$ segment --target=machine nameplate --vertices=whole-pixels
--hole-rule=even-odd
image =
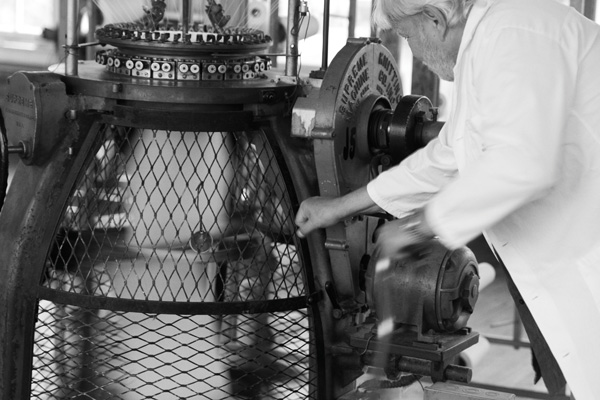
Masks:
[[[13,93],[8,93],[5,98],[6,104],[4,111],[7,114],[11,114],[19,118],[23,118],[32,121],[36,121],[36,116],[34,99]],[[21,128],[25,128],[25,124],[30,124],[30,122],[24,121],[17,119],[15,122],[16,127]]]
[[[27,108],[34,108],[34,103],[33,99],[24,97],[13,93],[8,93],[6,96],[6,103],[8,104],[12,104],[21,106]]]
[[[23,85],[20,93],[8,92],[5,98],[5,106],[3,110],[7,125],[7,130],[18,139],[16,140],[11,140],[12,144],[16,144],[20,141],[26,140],[29,133],[36,131],[37,121],[37,109],[33,93],[27,85]]]
[[[380,52],[378,56],[377,65],[381,67],[378,74],[377,92],[384,93],[393,104],[397,104],[402,96],[402,90],[399,76],[396,71],[396,61],[390,58],[386,53]]]
[[[347,75],[342,87],[342,91],[340,99],[340,105],[338,111],[347,118],[351,119],[358,105],[358,100],[361,100],[369,90],[370,75],[367,60],[367,54],[363,53],[360,57],[358,57],[352,66],[348,68],[349,73]]]
[[[21,157],[26,164],[37,163],[43,163],[55,145],[63,130],[61,124],[64,120],[68,102],[64,86],[57,75],[49,73],[33,73],[17,72],[8,78],[8,91],[4,97],[5,103],[3,110],[9,143],[15,145],[21,143],[29,148],[27,153]]]

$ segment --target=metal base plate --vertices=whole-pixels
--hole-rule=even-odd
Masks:
[[[417,358],[437,362],[449,362],[456,356],[466,349],[477,343],[479,339],[479,333],[473,332],[469,329],[465,328],[456,333],[448,334],[448,333],[429,335],[431,342],[425,342],[417,340],[418,336],[416,332],[402,332],[398,329],[393,333],[389,343],[383,343],[376,338],[376,332],[373,324],[367,324],[357,328],[353,328],[350,332],[350,345],[363,351],[386,352],[390,354]]]

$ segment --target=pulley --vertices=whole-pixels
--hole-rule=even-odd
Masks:
[[[370,96],[361,104],[358,116],[361,131],[367,133],[361,136],[361,141],[358,147],[361,158],[371,158],[385,154],[383,160],[384,166],[396,165],[419,148],[423,147],[430,141],[437,137],[444,123],[437,120],[437,111],[427,97],[418,95],[406,95],[401,98],[394,109],[385,96]]]

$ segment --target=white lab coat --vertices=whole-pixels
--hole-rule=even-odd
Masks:
[[[600,27],[567,7],[549,0],[477,0],[466,23],[455,70],[455,91],[450,116],[438,138],[394,168],[369,183],[367,190],[372,199],[388,212],[399,217],[416,208],[425,206],[425,217],[444,244],[451,248],[464,245],[482,231],[503,260],[556,358],[577,400],[600,400],[600,191]]]

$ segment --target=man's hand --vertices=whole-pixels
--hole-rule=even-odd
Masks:
[[[434,237],[434,233],[429,226],[426,221],[422,210],[418,210],[413,214],[404,218],[387,222],[377,229],[376,236],[376,254],[379,259],[392,258],[402,258],[410,256],[414,251]]]
[[[295,223],[298,227],[297,234],[300,238],[304,238],[309,233],[316,229],[328,227],[335,224],[343,217],[339,215],[340,207],[340,198],[321,197],[311,197],[302,202],[296,215]]]
[[[298,227],[296,234],[302,239],[308,234],[316,229],[329,227],[349,217],[367,212],[377,212],[381,210],[373,201],[368,194],[366,187],[362,187],[343,196],[335,198],[329,197],[311,197],[302,202],[297,213],[295,222]]]

